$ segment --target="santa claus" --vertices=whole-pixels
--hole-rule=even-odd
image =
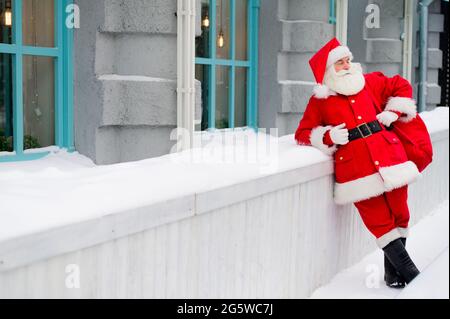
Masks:
[[[396,121],[409,122],[417,116],[417,108],[412,96],[412,88],[409,82],[400,76],[388,77],[380,72],[363,74],[361,65],[352,62],[353,56],[348,47],[341,45],[337,39],[333,39],[322,48],[309,62],[318,83],[308,104],[295,135],[298,145],[312,145],[329,155],[333,155],[335,166],[335,200],[337,204],[354,203],[360,214],[365,225],[376,238],[379,246],[385,252],[385,281],[389,287],[401,288],[408,284],[418,275],[419,271],[410,258],[405,248],[410,217],[407,200],[408,194],[408,185],[419,177],[420,173],[416,165],[408,159],[403,145],[395,133],[387,129]],[[382,101],[382,110],[377,110],[375,100]]]

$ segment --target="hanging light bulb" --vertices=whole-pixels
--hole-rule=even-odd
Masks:
[[[223,12],[224,7],[223,2],[223,0],[221,0],[220,9],[220,30],[219,35],[217,40],[217,44],[219,48],[223,48],[225,44],[225,41],[223,29],[223,19],[224,21]]]
[[[12,12],[10,8],[7,8],[4,13],[4,25],[7,26],[12,26]]]
[[[219,48],[223,48],[225,44],[224,34],[223,31],[220,31],[218,38],[218,46]]]
[[[202,23],[203,27],[208,28],[210,25],[210,21],[208,15],[206,15],[203,20]]]

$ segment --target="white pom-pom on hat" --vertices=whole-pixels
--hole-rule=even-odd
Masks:
[[[328,87],[328,86],[321,84],[319,84],[315,86],[313,90],[314,96],[319,99],[324,99],[329,97],[333,93]]]

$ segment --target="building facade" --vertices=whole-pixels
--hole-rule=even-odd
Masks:
[[[196,5],[187,11],[174,0],[1,0],[0,64],[0,162],[35,159],[47,155],[47,146],[75,150],[101,164],[110,164],[145,159],[168,154],[177,142],[174,131],[179,125],[179,89],[177,81],[184,66],[179,63],[180,18],[183,10],[195,18],[195,26],[191,26],[195,34],[195,68],[189,69],[195,79],[195,131],[215,131],[243,129],[277,128],[280,136],[294,133],[315,84],[307,61],[322,45],[335,36],[348,45],[355,55],[355,60],[362,63],[366,72],[381,71],[388,75],[402,74],[414,84],[416,97],[420,99],[418,82],[425,77],[425,109],[448,104],[448,32],[443,28],[448,17],[448,1],[434,0],[427,8],[427,37],[419,36],[425,25],[420,19],[421,6],[418,0],[198,0],[190,2]],[[426,42],[426,77],[420,69],[421,46]],[[68,27],[72,20],[74,28]]]

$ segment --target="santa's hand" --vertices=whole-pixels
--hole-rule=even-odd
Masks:
[[[384,125],[384,126],[389,127],[400,118],[399,117],[397,114],[389,111],[385,111],[377,115],[377,117],[378,121]]]
[[[333,142],[337,145],[345,145],[349,143],[349,133],[348,129],[345,128],[346,126],[345,122],[335,127],[330,130],[330,137]]]

